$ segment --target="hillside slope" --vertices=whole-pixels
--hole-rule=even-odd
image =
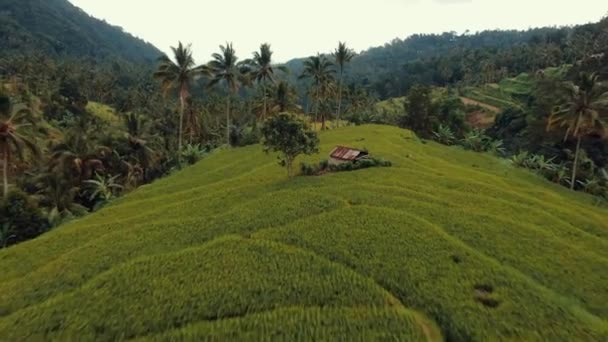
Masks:
[[[481,340],[504,339],[527,340],[605,340],[608,335],[608,210],[592,206],[592,198],[567,190],[492,157],[420,141],[408,131],[392,127],[374,125],[339,129],[321,134],[321,155],[308,158],[317,161],[339,143],[364,148],[395,163],[393,167],[288,180],[273,156],[263,154],[260,145],[217,152],[194,166],[140,189],[100,211],[29,242],[0,251],[0,335],[9,340],[111,340],[133,338],[160,340],[240,337],[253,340],[269,336],[286,339],[389,338],[404,340]]]
[[[98,58],[119,57],[134,62],[152,62],[161,55],[160,51],[152,45],[123,31],[120,27],[113,26],[101,20],[92,17],[66,0],[3,0],[0,4],[0,54],[26,51],[30,53],[35,51],[47,54]]]

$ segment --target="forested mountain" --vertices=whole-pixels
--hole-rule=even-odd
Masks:
[[[532,72],[549,67],[570,64],[594,54],[604,52],[608,46],[608,18],[597,23],[588,24],[571,27],[554,27],[536,28],[523,31],[501,31],[497,30],[459,34],[452,32],[440,34],[417,34],[404,39],[396,39],[380,47],[371,48],[358,54],[345,70],[346,82],[362,84],[382,99],[404,95],[413,84],[442,85],[464,83],[468,84],[497,82],[508,76],[515,76],[523,72]],[[294,59],[286,64],[296,76],[301,72],[303,59]]]
[[[123,31],[120,27],[113,26],[101,20],[92,17],[66,0],[0,0],[0,55],[18,52],[26,52],[31,53],[35,51],[53,55],[67,55],[73,57],[90,57],[96,59],[120,58],[133,62],[154,62],[161,52],[152,45]]]

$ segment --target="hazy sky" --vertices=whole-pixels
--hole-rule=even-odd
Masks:
[[[239,58],[246,58],[264,42],[272,44],[276,62],[283,62],[296,57],[304,57],[321,52],[331,52],[339,40],[345,41],[358,52],[372,46],[379,46],[397,37],[404,38],[415,33],[438,33],[446,31],[463,32],[467,30],[476,31],[486,29],[523,29],[531,27],[580,24],[598,20],[608,13],[608,1],[604,0],[365,0],[249,0],[216,1],[189,0],[69,0],[92,15],[122,27],[127,31],[154,44],[163,51],[167,51],[180,40],[186,43],[192,43],[197,63],[207,62],[211,53],[227,41],[233,42]]]

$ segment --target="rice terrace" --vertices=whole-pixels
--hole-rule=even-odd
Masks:
[[[183,0],[146,2],[145,13],[137,2],[121,0],[0,0],[0,341],[608,341],[608,18],[598,2],[463,1],[307,1],[291,13],[276,0],[205,3]],[[551,11],[550,25],[536,13]]]
[[[491,156],[421,142],[410,131],[374,125],[336,130],[322,134],[322,151],[328,153],[338,142],[364,146],[393,160],[394,167],[302,178],[289,183],[273,157],[265,155],[258,146],[214,153],[200,163],[124,197],[103,210],[1,254],[2,285],[0,330],[7,340],[47,338],[62,340],[73,338],[113,340],[138,337],[165,340],[181,337],[202,338],[206,336],[230,338],[236,329],[254,340],[267,333],[294,339],[304,331],[319,339],[362,335],[368,338],[442,339],[542,338],[555,339],[600,339],[607,334],[606,317],[608,226],[606,210],[594,207],[590,197],[570,192]]]

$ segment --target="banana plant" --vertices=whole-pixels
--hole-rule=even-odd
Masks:
[[[95,179],[87,180],[83,183],[87,184],[88,188],[90,192],[90,200],[92,201],[96,199],[103,202],[107,202],[116,197],[119,192],[124,187],[116,182],[119,176],[115,176],[105,177],[99,174],[96,174]]]

